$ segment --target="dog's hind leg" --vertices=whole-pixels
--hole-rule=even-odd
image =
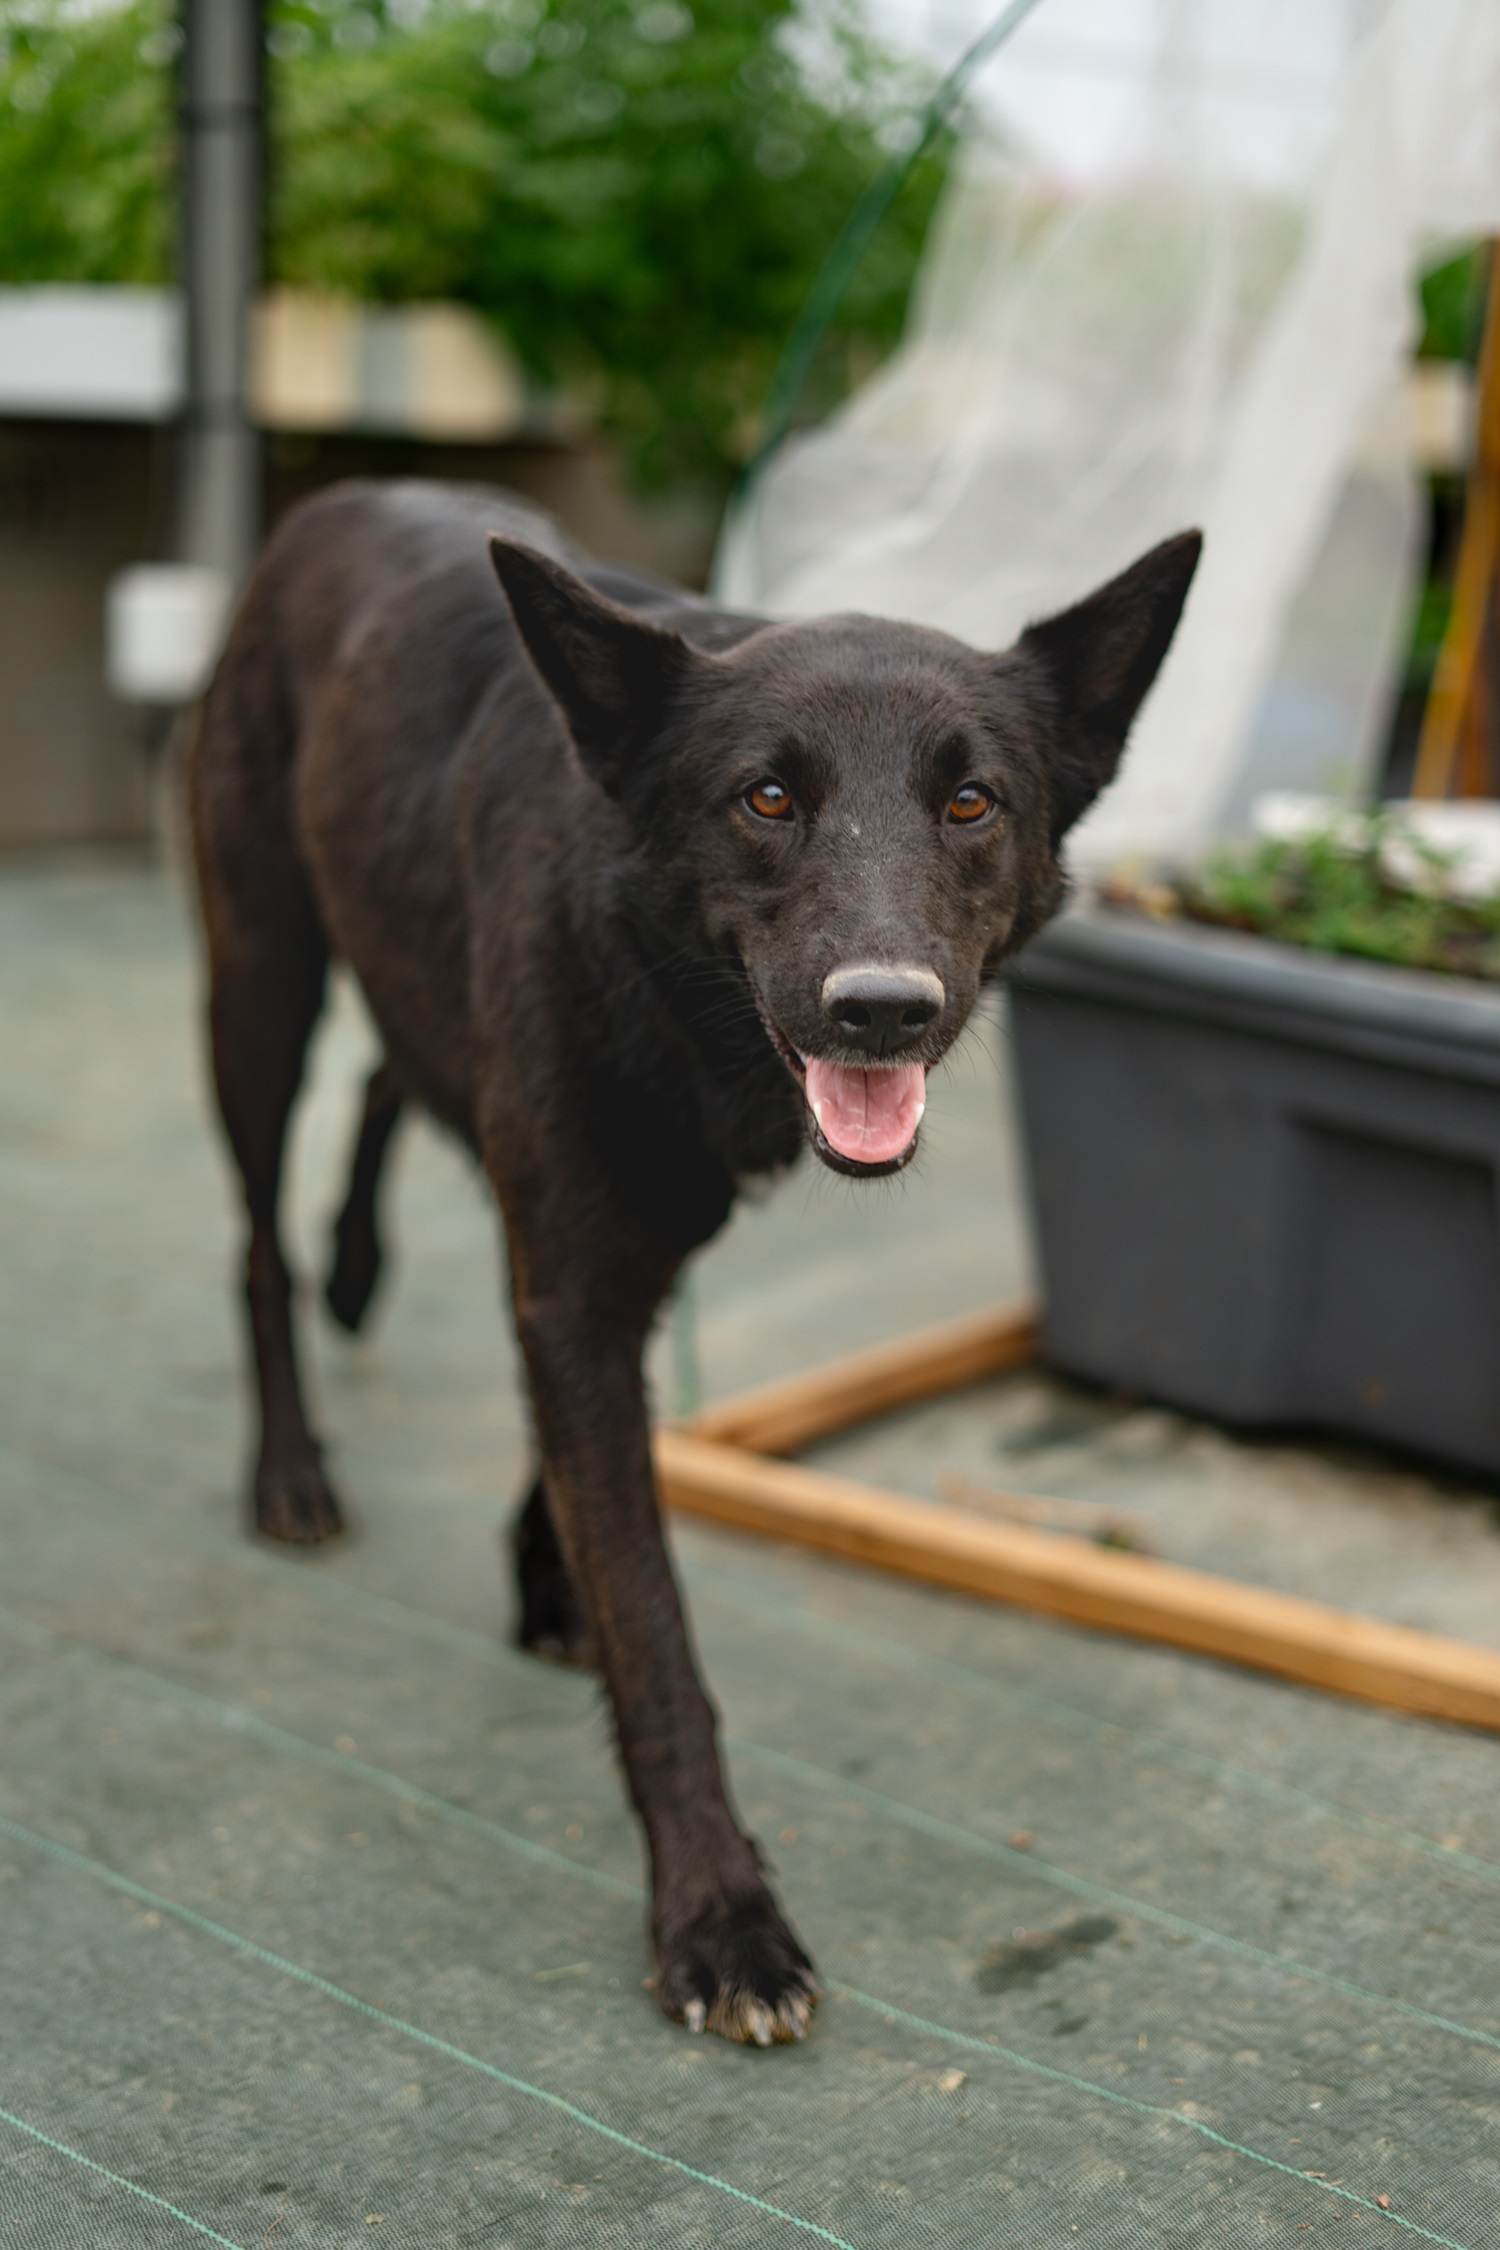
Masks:
[[[278,1232],[279,1193],[288,1120],[300,1085],[308,1041],[322,1006],[330,951],[292,830],[289,801],[290,727],[281,710],[273,656],[256,637],[253,590],[208,696],[189,771],[193,832],[208,949],[210,1030],[214,1079],[226,1134],[242,1180],[248,1232],[244,1286],[258,1383],[261,1431],[253,1488],[253,1521],[265,1536],[296,1543],[319,1542],[340,1531],[343,1522],[302,1403],[292,1328],[292,1283]]]
[[[303,1406],[292,1328],[292,1282],[278,1233],[278,1201],[287,1125],[302,1073],[306,1045],[321,1007],[327,959],[326,944],[313,916],[297,912],[241,950],[213,952],[210,1015],[215,1080],[226,1132],[242,1177],[249,1232],[246,1260],[246,1296],[259,1388],[261,1439],[253,1486],[253,1520],[264,1536],[295,1543],[315,1543],[338,1533],[343,1523]]]
[[[336,1321],[351,1334],[359,1331],[378,1283],[383,1261],[377,1206],[381,1170],[403,1106],[402,1090],[389,1062],[383,1062],[371,1075],[367,1083],[362,1118],[352,1160],[346,1198],[334,1228],[334,1258],[325,1289],[325,1302]]]
[[[519,1606],[516,1633],[517,1645],[537,1657],[557,1663],[588,1666],[594,1661],[583,1613],[549,1508],[543,1479],[538,1472],[517,1514],[510,1531],[510,1545],[515,1569]]]

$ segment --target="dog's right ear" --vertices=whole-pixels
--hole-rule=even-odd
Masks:
[[[621,785],[635,752],[659,730],[671,698],[691,668],[694,654],[679,634],[649,624],[595,591],[566,567],[529,546],[495,535],[489,541],[491,557],[528,655],[559,706],[584,763],[608,789]]]

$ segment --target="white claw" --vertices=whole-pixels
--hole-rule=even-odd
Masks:
[[[772,2019],[767,2008],[757,2003],[749,2012],[748,2027],[754,2042],[761,2047],[769,2047],[773,2042],[774,2032]]]
[[[698,1997],[687,2003],[684,2016],[686,2027],[691,2034],[698,2035],[703,2033],[706,2025],[706,2004]]]

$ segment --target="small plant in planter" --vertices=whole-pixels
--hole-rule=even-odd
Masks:
[[[1170,919],[1179,916],[1308,948],[1415,968],[1500,980],[1500,879],[1490,888],[1488,871],[1481,868],[1477,887],[1456,849],[1440,847],[1398,811],[1346,816],[1297,834],[1265,836],[1250,849],[1215,853],[1198,872],[1145,885],[1119,880],[1103,887],[1105,903]]]
[[[1246,1426],[1307,1425],[1385,1440],[1500,1476],[1500,873],[1433,832],[1417,814],[1286,816],[1278,833],[1182,876],[1117,883],[1046,930],[1018,961],[1011,981],[1014,1038],[1052,1360],[1065,1370]]]

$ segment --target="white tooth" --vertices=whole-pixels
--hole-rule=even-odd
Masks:
[[[812,1104],[814,1116],[820,1130],[822,1129],[824,1104],[820,1100]]]
[[[917,1105],[915,1113],[915,1123],[919,1124],[925,1112],[926,1104],[924,1100]]]

